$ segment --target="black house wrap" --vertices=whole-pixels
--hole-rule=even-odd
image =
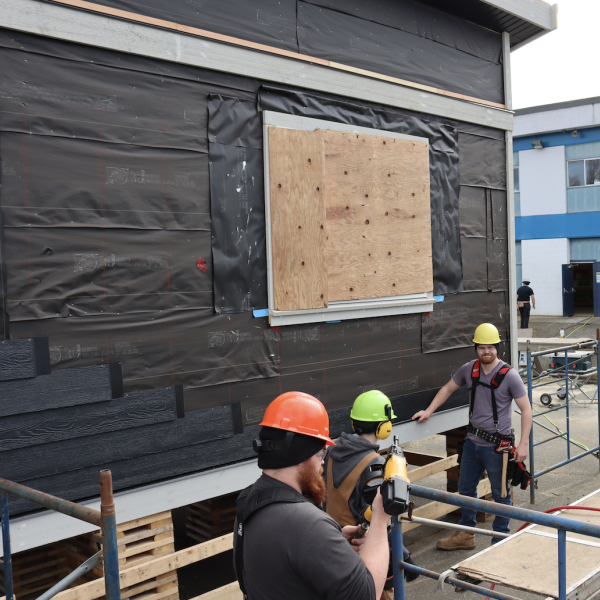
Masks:
[[[510,362],[508,320],[508,241],[506,214],[506,150],[503,131],[431,115],[219,72],[0,29],[0,158],[2,170],[0,200],[0,334],[0,475],[74,501],[97,495],[97,470],[110,467],[118,491],[254,457],[251,443],[268,402],[284,391],[301,390],[320,398],[329,410],[333,434],[350,431],[349,408],[357,394],[378,388],[391,398],[399,423],[426,405],[459,367],[473,357],[471,333],[484,320],[497,325],[502,335],[501,358]],[[262,115],[267,110],[426,137],[429,142],[434,293],[444,297],[429,314],[413,314],[271,328],[266,317],[253,317],[253,310],[267,308],[267,284]],[[410,0],[368,3],[361,0],[236,2],[225,12],[220,1],[203,0],[201,12],[193,2],[100,0],[100,4],[171,20],[498,102],[503,95],[500,35]],[[443,408],[468,405],[468,397],[460,389]],[[33,510],[26,502],[13,501],[11,515]],[[406,53],[406,60],[395,59],[391,47]],[[72,422],[70,434],[60,427]]]

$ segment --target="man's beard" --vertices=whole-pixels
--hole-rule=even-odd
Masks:
[[[299,473],[299,484],[303,495],[308,497],[314,504],[318,505],[324,503],[327,495],[324,481],[322,477],[314,468],[309,459],[302,464]]]
[[[492,354],[488,355],[487,355],[480,357],[480,359],[481,363],[485,364],[489,364],[493,363],[496,358],[497,357]]]

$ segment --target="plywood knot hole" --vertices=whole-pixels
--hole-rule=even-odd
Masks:
[[[387,213],[386,211],[385,216],[388,216],[388,212]]]
[[[415,217],[415,215],[412,215],[413,220]]]
[[[388,177],[391,177],[390,173],[389,175],[388,173]]]
[[[396,285],[395,283],[392,284],[394,288]]]
[[[369,224],[369,220],[366,220],[365,223],[368,224]]]
[[[311,163],[311,159],[309,157],[308,159],[308,163]]]
[[[282,187],[281,184],[278,184],[278,188],[281,188]]]
[[[346,210],[349,210],[349,206],[346,206]]]
[[[305,264],[304,260],[303,262],[302,260],[301,265],[304,266]]]
[[[415,195],[414,191],[412,194],[413,198]]]
[[[321,293],[320,298],[323,299],[324,297],[323,293],[322,295]]]
[[[365,194],[365,197],[368,198],[368,194]]]
[[[387,142],[383,141],[383,145],[386,145],[386,143]]]
[[[353,290],[352,286],[350,289],[349,287],[349,291],[353,291]]]
[[[321,224],[320,229],[324,229],[324,226],[322,225]]]
[[[318,187],[317,186],[316,191],[320,191],[320,188]]]
[[[388,252],[388,256],[391,256],[391,252]]]
[[[301,229],[301,226],[298,226],[298,229]]]
[[[347,175],[347,171],[344,171],[344,175]]]

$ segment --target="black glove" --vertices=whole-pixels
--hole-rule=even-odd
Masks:
[[[404,570],[404,577],[406,582],[410,582],[416,580],[419,576],[419,574],[406,570]],[[415,562],[413,560],[410,554],[404,560],[406,563],[417,566]]]
[[[515,487],[520,485],[521,489],[526,490],[532,478],[531,474],[527,471],[523,462],[515,462],[513,453],[511,452],[507,468],[507,481],[510,481],[512,486]]]

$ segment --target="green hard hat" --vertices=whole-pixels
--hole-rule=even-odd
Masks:
[[[393,412],[389,398],[384,394],[377,390],[371,390],[358,396],[354,402],[350,416],[352,420],[364,422],[383,422],[397,417]],[[387,406],[391,407],[386,410]]]

